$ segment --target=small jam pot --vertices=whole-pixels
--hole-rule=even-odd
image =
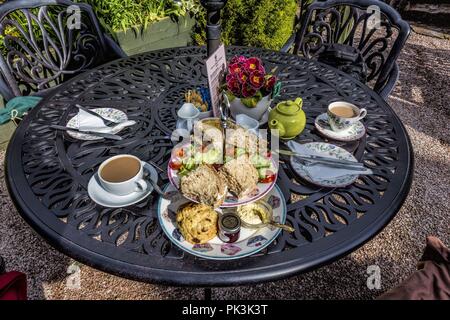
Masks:
[[[223,242],[227,243],[231,243],[236,242],[239,238],[240,234],[241,222],[239,216],[233,213],[223,213],[219,218],[218,225],[219,229],[218,236]]]

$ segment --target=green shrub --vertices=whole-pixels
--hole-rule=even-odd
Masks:
[[[227,45],[240,45],[260,47],[279,50],[293,32],[294,21],[297,9],[296,0],[229,0],[224,8],[221,12],[222,36],[222,42]],[[197,23],[192,36],[195,43],[201,45],[205,44],[206,40],[206,15],[205,10],[202,10],[196,15]]]

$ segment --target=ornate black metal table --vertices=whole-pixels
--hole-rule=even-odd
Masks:
[[[324,141],[314,130],[314,118],[325,110],[330,100],[344,98],[368,109],[368,115],[364,120],[368,133],[361,142],[343,145],[375,171],[374,175],[361,177],[353,185],[346,188],[327,189],[311,186],[298,179],[287,162],[282,164],[278,182],[288,202],[288,222],[297,229],[294,234],[282,233],[274,243],[255,256],[232,261],[213,261],[200,259],[182,251],[168,241],[158,223],[155,210],[157,199],[155,193],[139,204],[121,209],[109,209],[98,206],[87,196],[87,183],[101,162],[111,155],[129,153],[154,162],[165,169],[173,143],[167,137],[175,127],[177,110],[187,90],[207,83],[203,60],[207,54],[205,48],[189,47],[150,52],[109,63],[75,78],[51,93],[21,123],[9,145],[6,164],[8,185],[11,196],[24,219],[44,238],[57,249],[86,264],[114,274],[139,280],[179,285],[218,286],[242,284],[279,279],[329,263],[350,252],[374,236],[393,218],[407,196],[412,178],[413,159],[411,145],[405,129],[391,108],[373,91],[346,75],[324,65],[287,54],[258,49],[233,47],[228,49],[228,55],[242,54],[260,56],[268,68],[275,68],[283,83],[281,100],[302,96],[308,120],[306,130],[297,140]],[[122,132],[124,141],[74,141],[63,133],[49,128],[49,124],[65,124],[68,118],[76,112],[75,102],[87,106],[109,106],[123,110],[139,124]],[[168,183],[167,175],[163,171],[160,181],[161,185]]]

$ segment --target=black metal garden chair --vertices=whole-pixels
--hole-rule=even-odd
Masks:
[[[102,30],[95,14],[90,5],[63,0],[15,0],[0,5],[0,47],[1,51],[0,60],[0,93],[7,101],[17,97],[42,95],[75,75],[109,61],[126,56],[122,49],[109,37]]]
[[[307,58],[314,59],[330,64],[344,71],[355,75],[357,79],[368,84],[383,97],[387,98],[394,87],[399,75],[399,69],[396,61],[410,33],[409,24],[401,18],[397,11],[385,3],[377,0],[330,0],[326,1],[316,1],[309,5],[300,20],[300,25],[296,29],[296,33],[292,36],[281,50],[285,52],[290,51],[295,54],[301,54]]]

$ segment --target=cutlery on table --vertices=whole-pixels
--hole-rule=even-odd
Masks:
[[[345,160],[315,155],[307,155],[301,154],[288,150],[284,150],[280,149],[277,153],[295,157],[300,160],[311,163],[323,164],[340,168],[358,169],[360,170],[365,168],[363,163],[356,162],[347,160]]]
[[[67,127],[58,125],[51,125],[50,127],[57,130],[68,131],[79,132],[77,133],[87,134],[100,137],[107,139],[115,140],[119,141],[123,139],[122,138],[121,136],[109,133],[82,130],[74,128]]]
[[[328,163],[315,162],[307,160],[298,159],[296,160],[304,165],[304,166],[309,167],[320,165],[325,166],[330,168],[347,170],[348,171],[354,171],[356,175],[356,173],[367,174],[371,174],[372,170],[363,166],[361,167],[347,166],[347,165]]]
[[[76,104],[75,106],[81,110],[85,111],[85,112],[97,117],[103,120],[106,126],[119,124],[119,122],[114,121],[107,119],[99,114],[87,108],[80,105],[81,104]]]
[[[78,129],[85,131],[92,131],[104,133],[116,133],[122,130],[126,127],[135,125],[137,121],[132,120],[128,120],[123,122],[114,124],[114,126],[110,127],[111,126],[99,127],[81,127]]]

